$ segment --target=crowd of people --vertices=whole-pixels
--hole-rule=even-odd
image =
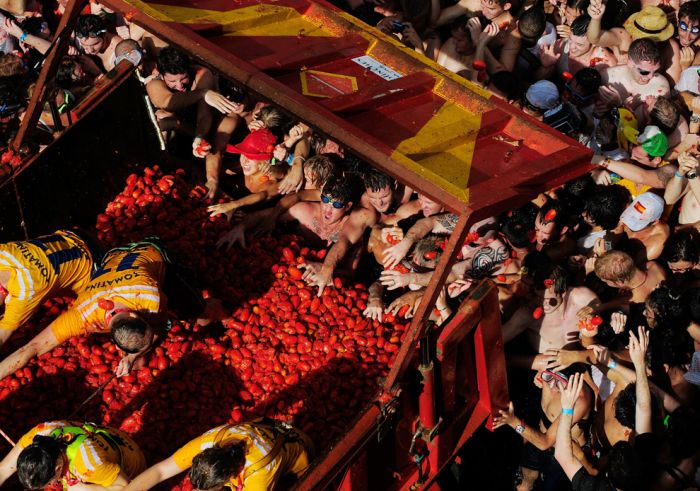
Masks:
[[[477,281],[488,278],[497,285],[509,371],[533,380],[528,390],[511,390],[514,401],[493,420],[496,427],[511,427],[524,441],[515,489],[688,489],[700,486],[700,393],[700,193],[698,137],[700,126],[700,0],[643,0],[638,6],[624,0],[477,1],[337,0],[339,5],[449,70],[483,87],[593,150],[595,170],[535,198],[525,206],[473,224],[429,319],[444,323]],[[430,198],[381,173],[311,127],[214,72],[94,1],[78,19],[69,49],[52,84],[52,99],[61,114],[70,110],[96,79],[124,60],[136,65],[168,152],[197,160],[201,169],[212,216],[225,215],[232,225],[217,245],[245,249],[247,236],[279,230],[295,230],[309,243],[328,250],[322,262],[303,262],[303,280],[321,295],[337,275],[354,277],[370,288],[365,317],[376,320],[389,313],[410,318],[417,309],[458,217]],[[74,289],[77,302],[27,345],[0,361],[0,379],[73,336],[108,331],[124,356],[116,374],[127,374],[157,341],[167,317],[160,296],[179,296],[183,315],[205,324],[226,316],[225,306],[199,298],[157,243],[137,243],[100,255],[88,233],[60,231],[53,235],[0,246],[0,294],[6,309],[0,324],[0,345],[31,316],[41,301],[61,289]],[[267,490],[284,474],[301,475],[312,453],[305,434],[262,419],[244,425],[217,427],[147,470],[135,443],[115,430],[67,421],[48,422],[30,431],[0,464],[0,484],[16,471],[25,487],[36,490],[57,478],[115,489],[146,489],[188,468],[198,489],[218,489],[222,484]],[[54,30],[64,5],[33,0],[23,15],[2,15],[0,31],[0,119],[3,142],[11,138],[24,112],[37,68],[58,35]],[[95,294],[107,282],[120,283],[120,293],[108,299]],[[42,118],[48,136],[52,121]]]

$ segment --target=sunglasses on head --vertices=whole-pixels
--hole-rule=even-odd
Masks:
[[[561,382],[565,389],[568,384],[568,377],[560,372],[550,371],[551,370],[546,370],[542,372],[540,378],[542,382],[549,383],[553,381],[555,382]]]
[[[696,34],[700,33],[700,26],[690,26],[681,20],[678,25],[679,30]]]
[[[326,195],[321,195],[321,199],[322,203],[326,204],[331,203],[334,208],[339,209],[344,208],[345,204],[339,201],[337,201],[333,200],[330,196]]]

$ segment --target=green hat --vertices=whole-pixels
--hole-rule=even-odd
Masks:
[[[652,125],[645,127],[644,131],[638,136],[637,140],[648,155],[655,157],[663,157],[668,149],[668,140],[665,134],[656,126]]]

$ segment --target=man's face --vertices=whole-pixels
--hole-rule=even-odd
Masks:
[[[248,176],[256,174],[260,168],[260,161],[251,159],[242,154],[241,154],[240,158],[240,162],[242,170],[244,175]]]
[[[375,191],[367,188],[366,193],[367,197],[370,203],[379,213],[383,213],[387,211],[391,205],[393,201],[393,191],[390,186],[386,186],[378,191]]]
[[[563,301],[563,295],[555,292],[553,287],[549,287],[544,290],[543,298],[542,303],[542,307],[545,314],[551,313],[558,309],[561,305]]]
[[[337,155],[341,158],[344,158],[344,151],[342,147],[337,143],[331,139],[327,139],[323,146],[318,153],[323,154],[333,154]]]
[[[700,24],[696,21],[691,21],[688,17],[679,18],[678,29],[678,36],[681,47],[688,47],[693,45],[700,37]]]
[[[163,75],[163,79],[168,88],[177,92],[184,92],[188,89],[190,82],[190,77],[188,73],[176,74],[166,73]]]
[[[429,217],[442,211],[443,209],[442,205],[433,201],[425,195],[419,194],[418,199],[423,213],[425,217]]]
[[[576,57],[584,55],[590,49],[591,45],[586,36],[577,36],[572,34],[569,39],[569,49],[570,55]]]
[[[495,19],[499,16],[504,12],[504,8],[495,0],[481,0],[481,7],[482,15],[487,19],[491,21]]]
[[[471,51],[473,47],[469,34],[465,30],[461,29],[456,29],[452,31],[452,38],[454,39],[455,49],[458,54],[466,54]]]
[[[631,154],[632,159],[642,164],[652,167],[656,167],[660,164],[660,159],[656,159],[648,154],[641,145],[637,145],[632,147]]]
[[[321,217],[324,223],[329,224],[334,224],[341,220],[346,214],[350,207],[348,203],[342,203],[335,198],[328,195],[322,194],[321,205]]]
[[[647,322],[647,325],[651,328],[655,328],[657,324],[655,317],[655,313],[651,307],[648,303],[646,303],[643,312],[643,314]]]
[[[84,38],[78,37],[78,41],[85,54],[90,55],[95,55],[100,53],[104,45],[104,39],[101,35],[97,37],[88,37]]]
[[[636,62],[629,58],[627,64],[633,79],[637,84],[644,85],[648,84],[660,68],[660,64],[647,61],[642,61]]]
[[[553,220],[547,223],[542,223],[540,215],[538,215],[535,224],[535,233],[536,243],[541,246],[543,246],[551,243],[555,243],[559,241],[561,234]]]
[[[575,19],[584,13],[583,11],[579,9],[574,7],[566,6],[565,9],[565,16],[564,20],[566,25],[571,25]]]

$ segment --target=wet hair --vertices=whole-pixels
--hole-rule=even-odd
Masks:
[[[79,16],[79,17],[76,23],[75,31],[75,35],[80,38],[98,37],[105,33],[106,29],[103,20],[99,16],[91,14],[87,14]]]
[[[450,24],[450,31],[463,31],[468,33],[468,22],[470,17],[466,15],[461,15],[453,20]]]
[[[268,105],[261,108],[255,115],[255,119],[264,123],[268,129],[272,130],[279,127],[283,124],[285,118],[279,110],[273,106]]]
[[[566,6],[570,8],[572,8],[580,10],[584,13],[586,11],[589,5],[589,0],[567,0],[566,2]]]
[[[532,203],[527,203],[526,205],[507,214],[502,220],[501,231],[510,244],[518,248],[528,247],[531,242],[531,235],[534,231],[535,218],[537,214],[537,207]]]
[[[589,24],[590,24],[591,18],[588,14],[584,14],[579,16],[572,22],[571,26],[571,34],[577,36],[586,36]]]
[[[645,474],[641,459],[631,444],[626,441],[618,441],[612,448],[608,456],[607,469],[607,475],[614,487],[617,489],[625,491],[634,491],[645,488],[644,478]]]
[[[700,238],[694,229],[688,229],[677,231],[668,238],[664,247],[662,256],[667,262],[672,263],[686,261],[695,264],[700,260],[700,251],[699,242]]]
[[[525,40],[530,41],[533,45],[542,36],[546,28],[546,13],[540,8],[536,7],[532,7],[521,14],[518,20],[518,29]]]
[[[576,81],[582,96],[589,96],[597,93],[602,83],[602,78],[599,71],[592,67],[584,67],[576,72],[573,80]]]
[[[247,98],[247,88],[242,85],[222,77],[219,80],[219,91],[220,93],[234,102],[241,103],[245,102]]]
[[[555,293],[560,294],[565,293],[568,287],[569,280],[567,270],[561,266],[553,263],[549,257],[544,253],[540,251],[532,251],[523,260],[522,266],[524,267],[526,276],[532,279],[537,290],[545,289],[544,284],[545,280],[550,279],[554,282],[553,287]]]
[[[691,22],[700,22],[700,0],[690,0],[680,6],[677,17],[679,21],[684,18],[687,18]]]
[[[675,131],[681,118],[680,110],[676,104],[668,98],[664,96],[658,96],[654,105],[649,114],[650,120],[650,124],[658,126],[659,128],[664,134],[669,135]]]
[[[55,477],[57,462],[61,457],[66,447],[65,443],[55,438],[39,435],[33,438],[33,443],[24,449],[19,455],[17,459],[17,474],[20,482],[25,489],[36,490],[42,489]]]
[[[518,77],[513,76],[512,72],[505,70],[501,70],[490,75],[489,80],[489,85],[493,85],[494,88],[503,93],[507,100],[519,100],[521,95],[521,86]]]
[[[681,406],[670,414],[668,422],[668,434],[671,452],[675,458],[679,460],[691,457],[700,449],[700,417],[694,409],[689,407]]]
[[[371,170],[363,175],[362,179],[366,190],[370,191],[377,192],[383,189],[388,186],[392,190],[395,184],[395,180],[383,173],[375,170]]]
[[[431,234],[418,241],[414,247],[413,254],[414,262],[421,266],[425,266],[427,262],[433,262],[437,264],[441,257],[444,250],[439,245],[440,243],[447,240],[447,237]],[[436,252],[436,257],[431,259],[425,258],[424,255],[431,252]]]
[[[304,163],[304,167],[311,172],[312,183],[317,189],[321,189],[323,186],[332,175],[337,172],[338,165],[333,155],[326,154],[322,154],[311,157]]]
[[[26,70],[25,65],[20,57],[13,53],[0,53],[0,77],[9,77],[26,74]]]
[[[74,70],[78,62],[73,58],[64,58],[61,62],[58,68],[54,79],[54,83],[60,88],[69,89],[74,82],[73,77]]]
[[[206,449],[194,457],[189,474],[192,484],[196,489],[207,490],[220,487],[230,480],[245,464],[245,456],[244,443],[241,441],[225,447],[215,447]]]
[[[693,349],[693,343],[692,339],[687,332],[685,326],[671,326],[655,328],[650,333],[649,345],[647,355],[647,365],[655,376],[665,376],[664,364],[670,367],[680,367],[688,363],[690,363]]]
[[[661,64],[661,57],[660,50],[656,42],[647,38],[641,38],[633,41],[630,45],[628,53],[628,58],[637,63],[646,61],[650,63],[657,64]]]
[[[594,224],[599,226],[606,230],[614,229],[618,224],[621,216],[628,204],[628,200],[625,197],[617,188],[625,189],[617,185],[611,186],[597,185],[595,191],[587,200],[584,206],[584,210],[588,215]]]
[[[684,329],[688,326],[689,316],[686,306],[682,301],[682,297],[680,292],[672,289],[665,285],[661,285],[652,291],[649,295],[646,301],[647,305],[651,308],[654,313],[655,319],[660,328],[673,328],[678,327]]]
[[[190,74],[192,70],[191,62],[185,53],[173,47],[165,47],[159,52],[157,60],[157,68],[160,74],[164,75],[167,73],[174,75],[186,73]]]
[[[111,335],[114,342],[119,349],[131,354],[140,352],[150,344],[151,340],[147,335],[148,325],[145,320],[139,317],[124,316],[123,318],[114,320],[111,324]]]
[[[615,401],[615,417],[619,423],[628,428],[633,429],[635,428],[636,416],[636,384],[632,383],[626,386],[618,395]]]
[[[566,182],[563,187],[556,191],[557,199],[564,203],[568,210],[575,215],[580,215],[584,208],[584,205],[596,188],[596,184],[591,175],[588,173],[576,178],[572,179]]]
[[[323,186],[321,193],[345,204],[353,201],[353,187],[342,175],[337,174],[330,176]]]
[[[636,269],[633,259],[626,252],[613,250],[608,252],[602,256],[598,258],[595,264],[595,274],[601,279],[611,281],[626,282],[632,279]]]
[[[560,230],[569,224],[570,217],[567,209],[565,205],[562,201],[554,199],[549,199],[540,209],[538,215],[542,224],[547,224],[553,221],[557,230]],[[545,220],[545,217],[553,211],[555,216],[550,220]]]

